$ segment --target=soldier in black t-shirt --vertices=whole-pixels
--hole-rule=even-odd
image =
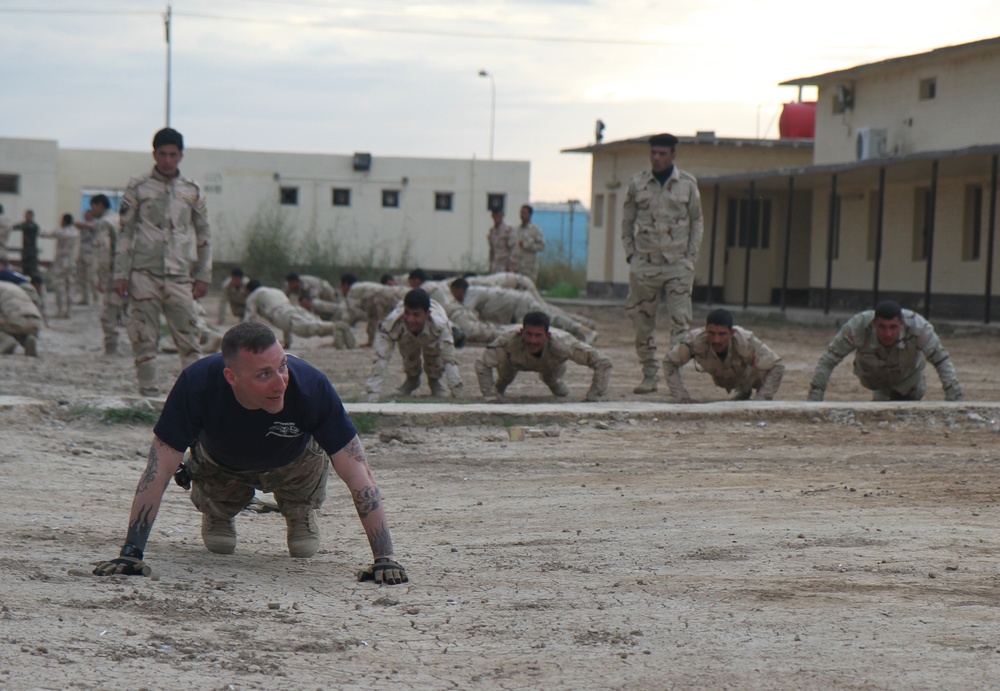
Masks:
[[[319,547],[318,511],[326,495],[329,462],[350,490],[373,553],[375,563],[358,573],[358,579],[390,584],[407,582],[406,572],[393,558],[393,546],[379,490],[355,429],[332,385],[323,373],[302,360],[286,354],[270,328],[256,322],[243,322],[230,329],[223,338],[221,353],[200,360],[183,370],[167,399],[156,426],[147,465],[135,493],[126,540],[118,558],[98,564],[95,575],[148,575],[151,570],[142,557],[167,484],[180,466],[185,450],[192,449],[187,468],[191,482],[191,500],[202,514],[202,536],[207,548],[217,554],[232,554],[236,547],[235,516],[252,500],[256,489],[272,492],[287,523],[288,550],[293,557],[312,557]]]

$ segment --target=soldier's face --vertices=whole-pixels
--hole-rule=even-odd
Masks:
[[[521,207],[520,212],[520,217],[522,224],[526,224],[531,221],[532,213],[527,207]]]
[[[876,336],[881,345],[886,347],[890,347],[894,345],[899,341],[903,325],[902,319],[896,318],[888,320],[876,317],[874,321]]]
[[[462,303],[467,292],[467,288],[459,287],[452,285],[450,287],[450,291],[457,302]]]
[[[719,325],[710,325],[706,325],[706,334],[709,345],[715,353],[722,355],[728,352],[733,333],[732,329]]]
[[[288,385],[289,377],[287,363],[287,356],[279,343],[275,343],[271,347],[260,353],[254,353],[243,350],[239,351],[233,365],[224,369],[224,375],[240,405],[249,410],[262,409],[269,413],[275,414],[281,411],[284,405],[284,395]]]
[[[543,351],[549,340],[549,333],[544,327],[536,325],[530,325],[522,327],[522,338],[527,352],[533,355],[540,355]]]
[[[676,153],[669,147],[665,147],[656,146],[651,147],[650,154],[651,167],[653,172],[662,172],[668,169],[673,163]]]
[[[492,215],[494,222],[495,227],[499,227],[503,222],[504,218],[504,214],[499,212],[494,212]]]
[[[404,315],[403,313],[404,325],[408,332],[415,335],[421,333],[429,316],[429,311],[419,308],[404,307]]]
[[[167,144],[156,148],[153,153],[156,169],[163,175],[167,177],[172,177],[178,175],[178,167],[184,155],[177,146],[173,144]]]

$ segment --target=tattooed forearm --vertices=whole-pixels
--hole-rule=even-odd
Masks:
[[[363,519],[381,506],[380,489],[376,486],[370,485],[358,490],[353,490],[353,498],[359,517]]]
[[[383,522],[383,524],[369,531],[368,536],[373,553],[375,557],[386,556],[393,554],[393,549],[391,537],[388,527]]]
[[[347,453],[356,461],[360,463],[366,463],[367,461],[365,453],[360,441],[356,436],[347,446],[346,449]]]
[[[136,519],[129,524],[126,539],[126,543],[132,544],[140,550],[144,550],[152,527],[150,516],[153,511],[153,507],[148,505],[143,505],[139,510]]]
[[[156,452],[155,444],[151,446],[145,471],[139,482],[136,491],[136,495],[144,492],[154,481],[158,471],[159,458]]]

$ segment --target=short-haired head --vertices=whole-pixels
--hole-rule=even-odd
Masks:
[[[415,288],[406,293],[403,302],[405,307],[412,309],[421,309],[425,311],[429,311],[431,306],[431,299],[427,292],[420,288]]]
[[[384,273],[380,278],[380,283],[383,285],[389,285],[394,283],[395,278],[392,274]]]
[[[62,225],[65,226],[72,225],[74,222],[74,218],[72,214],[66,213],[62,217]]]
[[[289,282],[293,282],[300,281],[300,275],[295,272],[291,272],[286,275],[285,279]]]
[[[896,301],[886,300],[879,303],[875,308],[875,317],[881,319],[887,320],[900,319],[904,318],[902,308]]]
[[[533,208],[532,206],[528,204],[524,204],[520,209],[527,210],[529,214],[533,214]]]
[[[546,313],[539,311],[531,311],[524,315],[522,322],[522,326],[536,326],[541,327],[546,331],[548,331],[550,327],[550,318]]]
[[[111,204],[109,199],[106,195],[102,194],[97,194],[92,197],[90,201],[90,205],[92,206],[96,204],[102,206],[105,210],[110,208]]]
[[[244,271],[239,267],[232,267],[230,274],[233,277],[237,277],[241,278],[245,277]]]
[[[271,328],[260,322],[241,322],[231,328],[224,334],[221,345],[221,351],[223,359],[227,367],[232,367],[240,351],[246,351],[256,354],[263,352],[277,343],[277,336]]]
[[[247,289],[248,293],[251,293],[258,288],[262,287],[262,283],[257,279],[251,279],[247,284]]]
[[[469,285],[468,281],[464,278],[459,277],[452,281],[451,286],[458,289],[468,289]]]
[[[177,130],[168,127],[160,130],[154,135],[153,142],[153,149],[155,150],[163,146],[170,145],[176,145],[179,151],[183,152],[184,148],[183,136]]]
[[[421,268],[416,268],[411,271],[408,275],[408,279],[412,281],[416,280],[422,283],[427,281],[428,279],[427,273]]]
[[[341,285],[351,286],[359,280],[356,275],[350,273],[346,273],[341,275],[340,280]]]
[[[667,133],[655,134],[649,138],[649,143],[650,147],[666,147],[674,151],[679,139],[675,136]]]
[[[719,308],[712,311],[707,315],[706,322],[707,325],[721,326],[727,328],[732,329],[734,325],[733,315],[727,309]]]

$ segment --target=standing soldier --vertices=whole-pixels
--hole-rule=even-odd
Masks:
[[[75,257],[78,244],[79,232],[74,225],[73,216],[65,213],[62,218],[62,224],[60,229],[53,231],[43,231],[39,233],[39,237],[52,238],[56,240],[55,256],[53,264],[53,283],[55,287],[57,306],[56,318],[66,319],[70,317],[70,307],[72,300],[72,284],[75,266]]]
[[[674,166],[677,138],[669,134],[659,134],[650,138],[651,171],[644,171],[631,178],[623,209],[622,238],[626,257],[630,267],[630,286],[625,308],[634,325],[636,350],[643,370],[643,380],[633,391],[639,395],[656,391],[658,367],[655,342],[655,321],[661,293],[665,287],[672,345],[676,345],[688,330],[692,311],[691,294],[695,266],[703,233],[703,223],[700,197],[695,177]]]
[[[514,230],[515,243],[511,260],[511,271],[528,276],[532,282],[537,281],[538,267],[537,254],[545,250],[545,242],[543,234],[540,228],[531,222],[533,208],[526,204],[520,208],[521,225]]]
[[[112,209],[109,198],[103,194],[97,194],[91,200],[90,205],[93,216],[93,229],[97,252],[96,267],[97,288],[102,297],[102,308],[100,319],[104,337],[105,355],[118,355],[119,332],[123,318],[124,298],[115,291],[114,274],[115,256],[118,240],[120,218]]]
[[[541,379],[556,397],[568,396],[568,388],[564,380],[567,359],[594,370],[592,383],[585,397],[585,401],[598,401],[607,394],[612,363],[606,355],[559,329],[550,330],[549,316],[544,313],[536,311],[525,314],[521,328],[509,327],[484,349],[475,366],[481,392],[488,402],[500,402],[504,392],[520,371],[538,372]],[[497,369],[497,380],[494,385],[493,369]]]
[[[377,401],[380,396],[384,379],[393,350],[398,343],[406,380],[396,391],[396,395],[405,396],[410,395],[419,387],[421,371],[426,372],[432,396],[443,397],[445,392],[440,380],[443,374],[446,378],[452,396],[456,398],[460,394],[463,384],[458,368],[452,327],[442,307],[437,303],[432,301],[426,292],[418,288],[406,293],[402,305],[393,310],[381,324],[375,343],[375,359],[370,376],[366,383],[369,401]]]
[[[217,321],[220,325],[224,323],[226,309],[228,305],[231,314],[239,320],[243,322],[246,309],[247,287],[244,270],[235,266],[231,271],[230,276],[224,280],[221,286],[223,296],[220,301]]]
[[[95,276],[97,253],[97,240],[94,226],[96,218],[92,209],[87,209],[84,221],[75,224],[79,232],[79,253],[77,261],[77,284],[81,297],[79,305],[89,305],[93,299],[96,304],[98,291]]]
[[[833,369],[851,352],[855,351],[854,372],[862,386],[873,391],[873,401],[892,401],[921,400],[926,393],[925,364],[929,361],[936,369],[948,401],[960,401],[963,397],[952,360],[938,338],[932,325],[922,317],[892,301],[883,301],[873,310],[862,311],[847,321],[822,355],[814,373],[808,397],[808,401],[822,401]]]
[[[26,290],[16,283],[0,280],[0,354],[5,355],[13,353],[19,343],[23,347],[27,356],[37,357],[37,338],[43,322],[43,315]]]
[[[772,400],[780,385],[785,369],[780,357],[751,332],[733,324],[732,314],[724,309],[716,309],[707,316],[706,327],[694,330],[685,335],[680,343],[671,348],[663,362],[668,387],[675,403],[694,403],[682,382],[680,370],[687,362],[694,360],[696,369],[709,373],[715,384],[731,392],[735,390],[731,400],[747,400],[756,392],[756,399]]]
[[[211,237],[205,198],[199,185],[180,174],[179,165],[183,157],[183,136],[173,128],[163,128],[153,138],[154,169],[149,173],[132,179],[125,192],[121,207],[121,233],[115,259],[115,288],[120,297],[129,298],[127,330],[132,343],[140,395],[154,396],[159,394],[155,363],[159,337],[159,316],[164,315],[184,368],[198,360],[201,354],[196,301],[208,292],[212,268]]]
[[[498,209],[492,212],[494,223],[488,232],[490,272],[511,271],[511,258],[516,242],[516,236],[513,228],[504,222],[504,212]]]
[[[283,347],[287,349],[291,346],[292,334],[302,337],[325,336],[334,335],[333,345],[340,349],[355,348],[355,340],[349,326],[344,322],[330,322],[322,320],[303,305],[293,305],[285,293],[277,288],[264,287],[258,280],[254,279],[247,283],[248,294],[246,304],[245,321],[257,321],[259,316],[265,319],[284,332]],[[308,295],[302,295],[303,301],[308,300]]]
[[[22,231],[21,272],[30,277],[37,275],[39,270],[39,253],[37,240],[40,229],[34,218],[34,211],[29,209],[24,212],[24,221],[13,226],[14,229]]]
[[[7,252],[9,237],[13,227],[11,221],[4,213],[4,208],[2,204],[0,204],[0,261],[7,261]]]

